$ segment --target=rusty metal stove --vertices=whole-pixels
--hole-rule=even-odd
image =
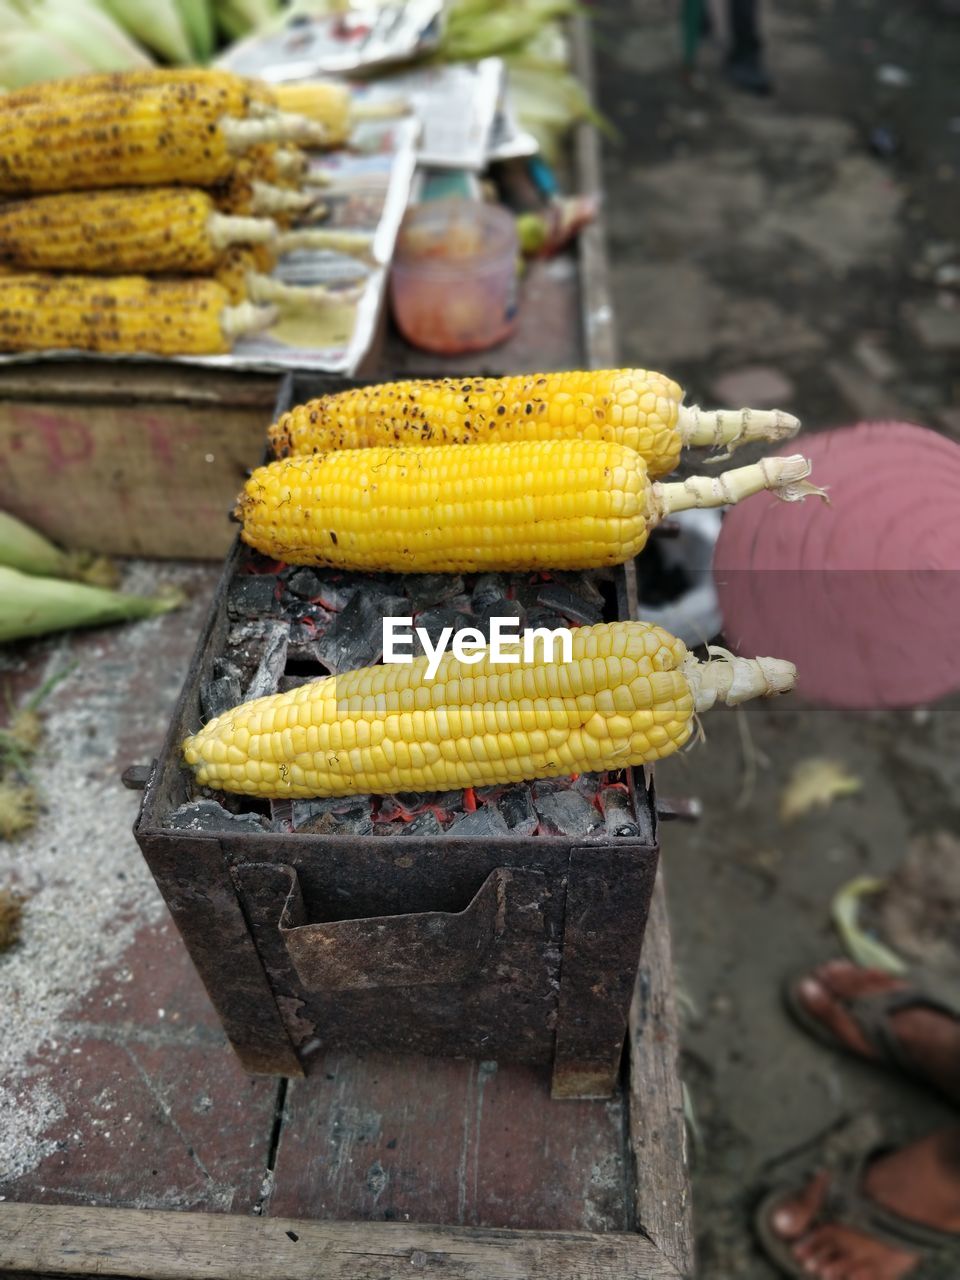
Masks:
[[[508,829],[500,816],[504,789],[361,801],[359,826],[345,835],[334,805],[320,806],[297,829],[294,805],[266,806],[238,798],[198,807],[190,773],[181,762],[180,743],[209,713],[210,691],[231,659],[230,638],[244,632],[233,607],[251,571],[272,575],[255,593],[275,617],[290,580],[238,543],[227,562],[163,747],[147,781],[135,835],[238,1055],[249,1071],[309,1075],[327,1049],[466,1056],[550,1065],[556,1097],[608,1096],[615,1086],[658,853],[653,793],[638,772],[527,786],[533,820]],[[250,686],[262,693],[265,669],[284,685],[324,673],[318,654],[335,663],[323,641],[324,594],[343,600],[354,576],[317,573],[325,581],[313,611],[289,626],[279,657],[267,626]],[[578,834],[548,827],[546,797],[565,788],[603,810],[616,797],[620,814]],[[606,616],[628,616],[625,579],[621,573],[602,581]],[[286,382],[279,409],[320,393],[330,385],[297,379]],[[504,575],[507,596],[530,596],[530,575]],[[391,613],[410,578],[379,585]],[[564,584],[556,582],[545,598],[555,602]],[[475,806],[487,821],[464,820]]]

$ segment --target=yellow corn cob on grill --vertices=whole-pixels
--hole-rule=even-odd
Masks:
[[[268,219],[232,217],[219,213],[207,192],[183,187],[150,187],[50,195],[0,204],[0,262],[28,270],[102,271],[111,273],[162,272],[211,273],[233,244],[267,243],[276,237],[276,225]]]
[[[597,567],[622,563],[642,550],[651,527],[670,513],[688,508],[726,505],[767,488],[790,500],[812,491],[804,482],[811,468],[803,457],[773,458],[711,478],[691,477],[681,483],[650,482],[642,456],[621,444],[594,440],[550,440],[486,445],[357,449],[284,459],[254,470],[237,503],[243,539],[262,553],[290,563],[408,572]]]
[[[791,689],[796,671],[788,661],[725,657],[702,665],[671,634],[647,622],[622,622],[577,628],[572,635],[571,661],[525,661],[510,665],[493,664],[487,654],[479,664],[464,664],[448,653],[441,659],[434,680],[426,680],[426,657],[407,665],[376,666],[334,676],[244,704],[216,718],[184,742],[184,755],[201,785],[228,791],[277,798],[435,790],[497,784],[642,764],[670,755],[688,742],[696,715],[719,701],[734,703]]]
[[[319,126],[304,118],[268,113],[250,119],[225,112],[222,100],[187,83],[170,83],[133,93],[107,92],[58,97],[54,89],[39,101],[18,107],[0,100],[0,190],[10,193],[73,190],[87,188],[168,184],[207,186],[226,180],[233,169],[236,156],[257,145],[273,141],[314,137]]]
[[[676,467],[683,446],[723,446],[728,452],[755,440],[780,441],[797,433],[798,419],[780,411],[706,411],[682,405],[683,393],[678,384],[661,374],[638,369],[583,371],[502,377],[411,381],[357,388],[311,401],[284,414],[270,429],[270,441],[277,456],[383,445],[464,443],[575,438],[612,441],[632,448],[644,455],[651,475],[665,475]]]
[[[81,349],[91,351],[165,354],[211,354],[229,351],[235,336],[267,326],[277,316],[274,308],[259,308],[247,303],[232,308],[226,291],[215,281],[196,276],[177,280],[157,280],[138,276],[106,277],[33,273],[0,275],[0,350]]]

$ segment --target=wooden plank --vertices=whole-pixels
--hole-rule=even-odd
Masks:
[[[248,470],[260,461],[270,411],[264,404],[236,405],[79,399],[68,402],[45,398],[0,400],[0,507],[22,518],[62,544],[113,554],[192,559],[220,559],[228,550],[234,530],[227,517]]]
[[[630,1017],[630,1085],[629,1114],[630,1134],[635,1160],[637,1226],[658,1246],[682,1276],[694,1275],[694,1234],[682,1089],[678,1063],[678,1026],[671,965],[669,923],[661,871],[654,891]]]
[[[175,363],[142,361],[49,359],[0,365],[0,399],[8,400],[76,402],[80,400],[155,404],[159,402],[183,402],[201,406],[211,404],[271,409],[279,378],[279,374],[261,374],[203,368]]]
[[[314,1280],[390,1280],[425,1271],[444,1280],[629,1280],[676,1280],[677,1272],[648,1240],[633,1235],[550,1232],[520,1232],[384,1223],[339,1223],[218,1215],[205,1215],[0,1203],[0,1271],[18,1270],[41,1275],[140,1277],[156,1280]]]
[[[346,1054],[327,1054],[306,1080],[290,1083],[268,1210],[271,1215],[341,1219],[413,1221],[502,1228],[625,1231],[633,1228],[631,1168],[626,1139],[626,1106],[621,1093],[609,1101],[550,1101],[550,1070],[490,1062],[379,1055],[360,1059]]]

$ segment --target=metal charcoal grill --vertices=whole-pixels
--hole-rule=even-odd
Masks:
[[[198,724],[243,699],[379,660],[383,615],[410,614],[433,635],[450,624],[484,627],[492,616],[514,613],[526,626],[577,625],[628,614],[624,574],[365,575],[273,565],[238,542],[228,558],[158,762],[150,772],[135,835],[238,1054],[249,1071],[307,1075],[328,1049],[422,1053],[520,1061],[551,1066],[555,1097],[608,1096],[614,1087],[658,854],[653,794],[635,771],[443,793],[275,802],[199,793],[180,756],[180,743]],[[286,380],[277,411],[332,387],[296,377]]]

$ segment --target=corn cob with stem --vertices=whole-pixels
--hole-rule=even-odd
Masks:
[[[426,656],[405,665],[375,666],[334,676],[243,704],[213,720],[184,741],[184,755],[199,784],[221,790],[275,798],[438,790],[490,785],[646,764],[673,754],[691,738],[697,714],[720,702],[735,703],[789,691],[796,680],[793,664],[775,659],[724,658],[700,664],[679,640],[653,624],[635,621],[579,627],[572,634],[570,661],[525,657],[511,664],[495,664],[487,652],[479,663],[466,664],[448,652],[440,660],[434,680],[428,680]]]
[[[221,104],[176,84],[129,94],[103,93],[60,99],[53,95],[35,104],[11,108],[0,105],[0,190],[12,194],[104,187],[172,184],[209,186],[227,179],[236,165],[236,157],[263,142],[306,139],[317,126],[304,118],[275,113],[254,118],[225,114]]]
[[[322,285],[291,285],[273,277],[270,273],[276,262],[268,246],[239,247],[230,251],[216,269],[216,278],[227,291],[232,303],[239,303],[245,300],[258,304],[276,305],[282,310],[299,310],[320,305],[356,303],[363,288],[345,288],[331,289]]]
[[[333,81],[312,80],[283,83],[272,86],[274,103],[282,110],[304,115],[324,126],[327,132],[326,147],[338,147],[347,142],[354,125],[360,121],[387,119],[405,115],[410,109],[409,99],[401,98],[370,103],[356,100],[348,87]]]
[[[174,88],[180,92],[184,101],[195,98],[217,104],[224,113],[241,116],[262,108],[274,109],[276,104],[269,86],[260,81],[246,78],[222,69],[206,67],[173,68],[148,67],[121,71],[98,72],[43,81],[15,88],[2,95],[2,110],[11,110],[56,100],[60,102],[96,95],[117,94],[126,96],[148,90]]]
[[[653,526],[672,513],[691,508],[727,505],[766,489],[789,501],[813,491],[805,482],[811,468],[803,457],[772,458],[713,477],[692,477],[677,483],[651,482],[643,458],[632,449],[608,441],[554,440],[461,446],[374,448],[288,458],[254,470],[239,498],[235,514],[243,524],[242,539],[264,554],[291,563],[335,566],[347,569],[411,572],[600,567],[624,562],[641,551]]]
[[[66,193],[10,202],[0,206],[0,262],[28,270],[100,271],[115,274],[145,272],[209,273],[215,270],[230,247],[239,244],[267,244],[276,237],[276,226],[270,219],[221,215],[207,192],[184,187],[154,187]]]
[[[266,327],[276,319],[276,310],[247,303],[232,307],[226,290],[214,280],[194,276],[176,280],[128,276],[105,277],[29,273],[0,275],[0,351],[67,349],[120,353],[185,354],[211,354],[228,352],[237,337]]]
[[[317,205],[319,198],[316,190],[301,190],[263,181],[245,166],[237,166],[225,180],[212,188],[211,193],[217,208],[223,213],[241,216],[267,216],[287,225],[296,216],[305,214]]]
[[[506,441],[562,439],[606,440],[629,446],[644,455],[651,475],[664,475],[676,468],[683,447],[724,447],[724,458],[742,445],[758,441],[778,442],[792,437],[800,427],[797,418],[780,411],[707,411],[684,405],[682,388],[662,374],[636,369],[522,375],[498,378],[465,377],[460,379],[422,380],[356,388],[316,399],[286,412],[268,431],[276,456],[383,445],[435,445]],[[295,232],[283,235],[277,245],[281,252],[290,239],[309,233]]]

